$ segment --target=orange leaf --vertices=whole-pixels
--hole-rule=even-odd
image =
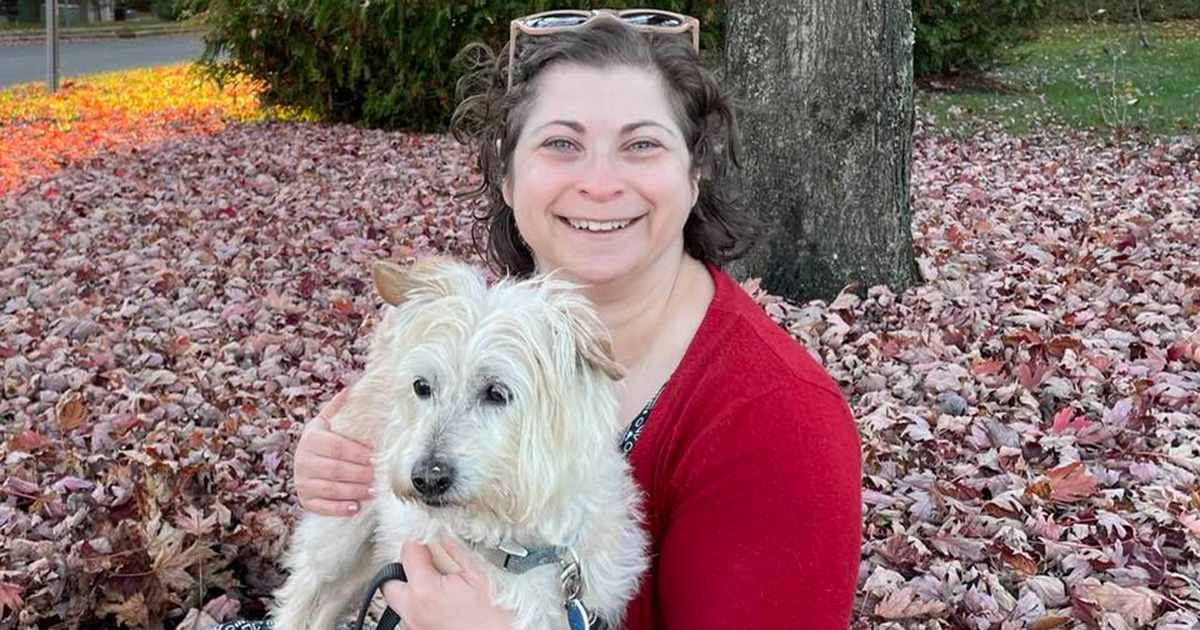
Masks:
[[[1039,619],[1029,626],[1029,630],[1052,630],[1064,626],[1071,622],[1071,618],[1059,616],[1044,616]]]

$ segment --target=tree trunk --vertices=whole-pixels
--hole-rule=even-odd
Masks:
[[[910,181],[914,111],[912,52],[913,38],[910,0],[729,0],[723,75],[738,103],[744,143],[745,205],[769,224],[765,242],[732,270],[736,275],[761,277],[768,291],[798,301],[833,298],[848,283],[858,283],[860,294],[872,285],[885,284],[898,292],[918,281],[911,234]]]

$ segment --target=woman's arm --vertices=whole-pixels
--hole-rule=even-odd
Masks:
[[[840,395],[804,382],[793,382],[747,403],[735,414],[712,425],[692,443],[667,494],[658,586],[665,630],[804,628],[808,630],[845,630],[850,622],[857,581],[861,539],[861,467],[858,434],[850,411]]]

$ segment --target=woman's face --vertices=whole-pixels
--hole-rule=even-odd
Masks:
[[[503,187],[505,201],[513,208],[519,231],[533,252],[539,271],[565,270],[570,277],[590,285],[629,281],[644,274],[673,273],[683,253],[683,228],[698,193],[697,182],[690,174],[690,156],[681,130],[674,120],[663,84],[654,73],[624,66],[596,69],[561,63],[543,70],[535,81],[536,97],[513,154],[510,175]]]

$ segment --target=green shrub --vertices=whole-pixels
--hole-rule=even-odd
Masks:
[[[177,21],[188,17],[194,13],[201,13],[207,8],[208,0],[153,0],[151,10],[156,17],[163,20]]]
[[[723,3],[715,0],[660,2],[558,2],[550,0],[460,0],[456,2],[416,2],[405,0],[211,0],[203,17],[210,28],[200,62],[210,76],[220,79],[238,71],[265,81],[264,104],[293,106],[310,110],[325,120],[362,123],[369,126],[423,131],[444,129],[454,108],[454,86],[463,70],[450,61],[469,42],[484,41],[498,52],[507,41],[511,18],[553,8],[651,6],[698,15],[705,21],[704,45],[712,46],[723,21]]]
[[[992,63],[1003,46],[1018,40],[1026,35],[1028,27],[1040,17],[1044,0],[913,0],[912,5],[915,32],[914,55],[914,73],[919,76],[959,71],[972,71],[984,69]]]
[[[1046,13],[1050,17],[1062,20],[1083,21],[1089,19],[1096,19],[1121,22],[1137,21],[1139,8],[1143,21],[1160,21],[1176,19],[1200,19],[1200,0],[1049,0]]]

